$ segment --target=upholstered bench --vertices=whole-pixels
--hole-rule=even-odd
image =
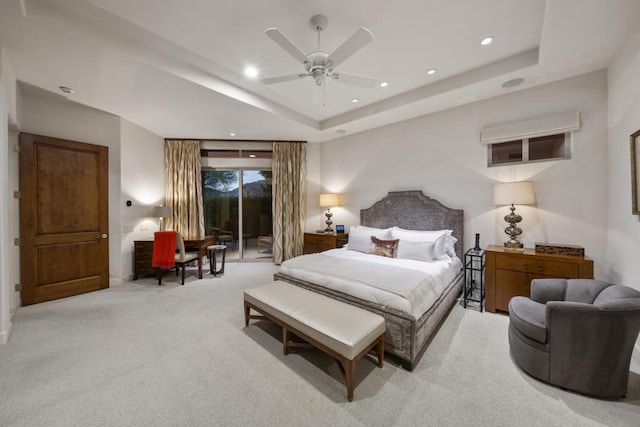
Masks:
[[[385,322],[383,317],[378,315],[288,283],[277,281],[266,285],[244,290],[244,313],[245,325],[248,326],[250,319],[268,319],[283,327],[283,351],[286,356],[290,347],[307,347],[312,346],[321,350],[338,360],[345,376],[348,400],[352,402],[355,383],[355,364],[375,347],[379,366],[383,367]],[[291,333],[306,341],[306,343],[295,342],[290,339]],[[263,315],[250,315],[251,309]]]

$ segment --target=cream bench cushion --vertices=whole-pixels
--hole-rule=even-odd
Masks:
[[[374,347],[377,348],[379,367],[383,362],[385,322],[384,317],[282,281],[276,281],[266,285],[244,290],[245,314],[245,326],[249,320],[261,317],[249,315],[249,309],[252,308],[283,326],[283,335],[284,353],[288,354],[288,346],[294,344],[289,342],[287,329],[291,329],[294,334],[301,333],[301,337],[320,349],[337,358],[343,365],[347,382],[348,398],[352,401],[353,395],[355,362]]]

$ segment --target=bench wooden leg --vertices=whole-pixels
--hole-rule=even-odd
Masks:
[[[290,338],[290,334],[289,330],[285,327],[282,328],[283,332],[283,353],[285,356],[288,355],[289,351],[288,344]]]
[[[347,395],[349,402],[353,401],[355,384],[355,370],[356,360],[340,360],[344,370],[345,379],[347,390]]]
[[[247,326],[249,325],[249,321],[250,309],[249,305],[245,302],[244,305],[244,314],[245,326]]]
[[[382,368],[384,363],[384,341],[385,343],[384,337],[384,333],[379,339],[378,343],[376,347],[376,350],[378,358],[378,365],[381,369]]]

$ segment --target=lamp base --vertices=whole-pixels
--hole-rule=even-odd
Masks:
[[[520,242],[505,242],[504,245],[505,248],[512,249],[523,249],[523,244]]]
[[[332,219],[333,214],[330,210],[330,208],[327,208],[327,210],[325,213],[326,219],[325,223],[327,226],[325,230],[323,231],[326,233],[333,233],[333,230],[331,226],[333,222],[332,223],[331,217]]]

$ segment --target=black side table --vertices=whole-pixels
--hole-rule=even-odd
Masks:
[[[464,255],[464,286],[463,291],[464,307],[466,308],[468,302],[474,302],[479,303],[480,311],[483,311],[485,295],[484,277],[485,259],[485,250],[478,250],[471,248]]]

